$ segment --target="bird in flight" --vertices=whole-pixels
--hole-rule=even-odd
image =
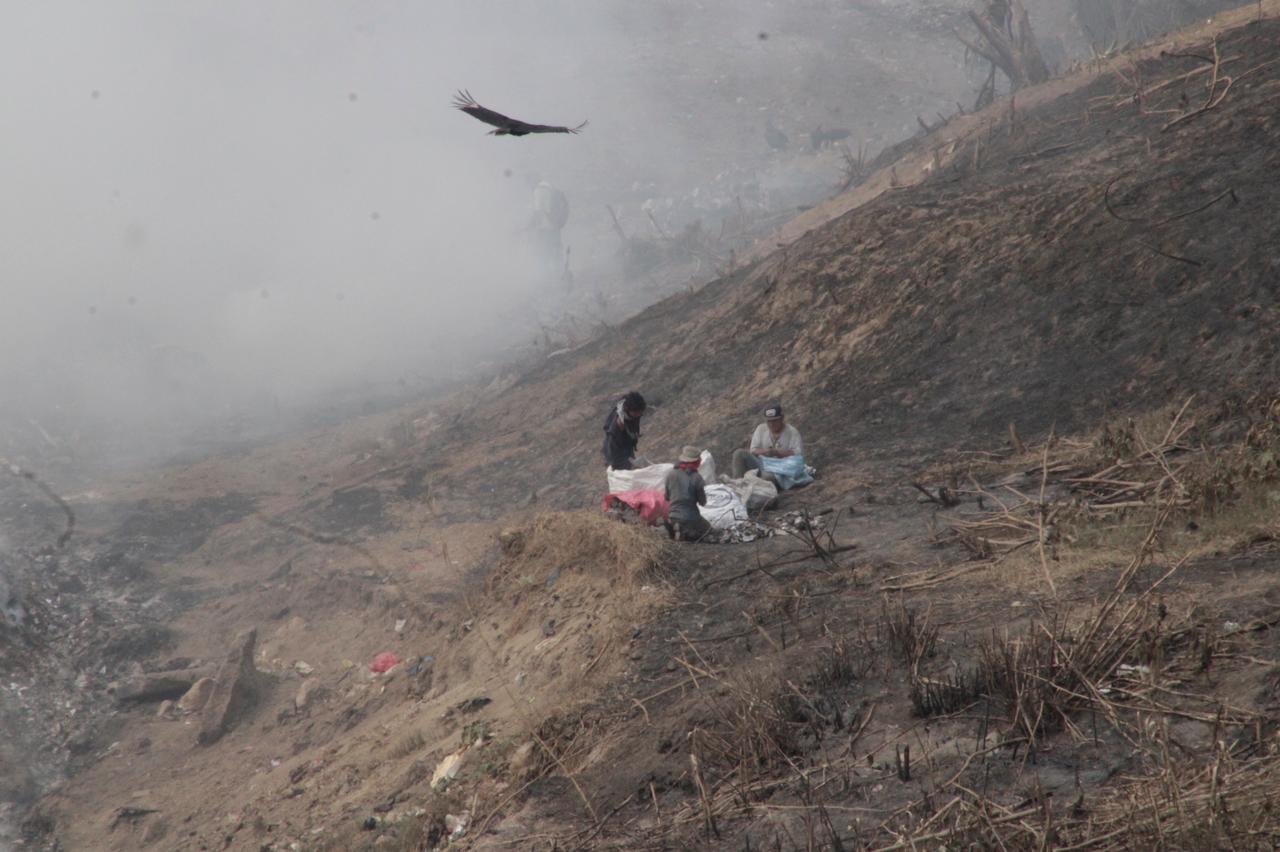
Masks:
[[[481,121],[497,128],[488,135],[499,135],[522,136],[534,133],[562,133],[577,134],[588,122],[584,122],[575,127],[530,124],[504,115],[479,105],[467,90],[461,90],[455,95],[453,106]]]

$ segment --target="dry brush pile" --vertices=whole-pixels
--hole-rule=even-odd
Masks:
[[[1160,512],[1173,511],[1180,517],[1193,518],[1227,511],[1248,488],[1280,479],[1280,397],[1260,393],[1244,400],[1225,401],[1192,416],[1190,398],[1169,417],[1133,418],[1105,426],[1092,441],[1082,442],[1050,438],[1040,451],[1037,467],[993,485],[983,485],[972,472],[962,473],[966,487],[956,487],[960,494],[974,499],[978,510],[950,518],[946,532],[967,549],[974,559],[999,559],[1024,548],[1037,547],[1042,563],[1051,557],[1058,543],[1072,540],[1082,529],[1104,522],[1142,523]],[[1029,478],[1036,487],[1028,490],[1024,482]]]

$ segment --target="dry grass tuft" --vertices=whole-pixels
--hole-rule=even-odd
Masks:
[[[921,663],[935,655],[939,628],[931,624],[928,611],[922,615],[899,600],[896,606],[891,605],[887,598],[883,601],[879,628],[880,638],[902,661],[914,676],[918,673]]]
[[[426,740],[423,734],[419,731],[414,731],[401,739],[394,747],[391,752],[391,756],[396,759],[400,759],[423,749],[426,745]]]
[[[666,541],[651,529],[618,522],[598,512],[543,513],[523,528],[505,530],[500,537],[505,558],[490,578],[490,588],[499,587],[514,574],[529,576],[538,582],[544,582],[554,575],[564,572],[601,577],[630,586],[653,576],[658,570],[668,546]]]

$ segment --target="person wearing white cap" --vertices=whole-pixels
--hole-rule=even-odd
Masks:
[[[674,538],[685,541],[697,541],[703,538],[710,529],[708,521],[700,514],[698,507],[707,503],[704,480],[699,472],[701,452],[697,447],[684,446],[677,464],[668,474],[665,483],[665,495],[670,504],[667,522],[668,533]]]
[[[736,449],[732,458],[733,477],[743,478],[748,470],[757,470],[762,480],[776,481],[773,474],[763,470],[760,458],[786,458],[803,454],[803,442],[797,429],[786,422],[782,406],[775,402],[764,411],[766,422],[759,425],[753,433],[749,450]]]

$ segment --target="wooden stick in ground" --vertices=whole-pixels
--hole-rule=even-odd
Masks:
[[[690,759],[692,773],[702,807],[704,819],[704,826],[708,835],[713,835],[718,838],[719,833],[711,803],[702,775],[699,761],[696,755],[691,750]]]
[[[1038,532],[1037,541],[1040,560],[1045,579],[1052,594],[1056,598],[1058,593],[1050,572],[1045,547],[1048,536],[1047,528],[1045,522],[1047,515],[1045,500],[1048,472],[1048,454],[1049,446],[1047,441],[1043,450],[1042,464],[1042,475],[1039,496],[1039,503],[1037,512]]]
[[[1008,425],[1011,443],[1016,454],[1021,455],[1025,454],[1026,448],[1019,436],[1014,422],[1010,421]]]

